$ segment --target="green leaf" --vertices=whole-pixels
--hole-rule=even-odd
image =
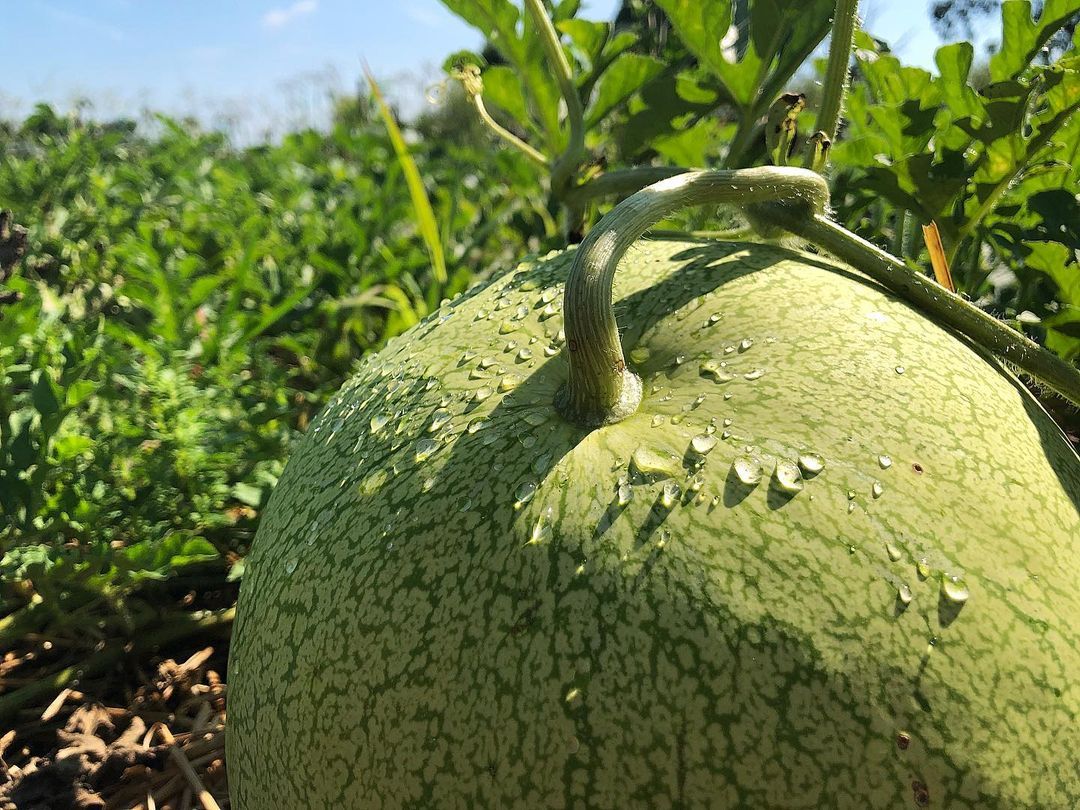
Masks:
[[[185,567],[195,564],[212,561],[218,558],[219,554],[212,544],[204,538],[190,536],[182,532],[176,532],[158,540],[145,540],[122,549],[118,553],[117,566],[134,574],[136,578],[163,579]]]
[[[432,263],[433,277],[441,284],[445,284],[447,280],[446,266],[439,234],[439,228],[429,199],[418,169],[410,153],[392,112],[386,103],[372,73],[367,72],[367,78],[381,117],[385,125],[400,166],[405,177],[416,220],[422,237],[427,247]]]
[[[586,114],[586,127],[593,128],[610,112],[625,102],[645,84],[660,74],[664,68],[664,64],[658,60],[651,57],[630,53],[624,53],[615,59],[601,76],[595,92],[593,101]]]
[[[1001,48],[990,59],[990,71],[992,80],[999,81],[1016,78],[1028,67],[1039,52],[1049,41],[1071,18],[1080,13],[1080,0],[1046,0],[1038,21],[1032,19],[1032,3],[1028,0],[1005,0],[1002,4],[1002,19],[1003,31]]]
[[[240,558],[233,563],[229,570],[226,580],[229,582],[241,581],[246,573],[246,558]]]
[[[610,24],[602,22],[596,22],[579,19],[570,19],[559,22],[556,27],[560,31],[566,34],[586,59],[589,65],[595,65],[608,38],[610,30]]]
[[[974,55],[974,48],[968,41],[940,47],[934,56],[940,75],[940,85],[943,99],[955,118],[970,118],[976,127],[982,121],[983,105],[977,94],[968,82]]]
[[[37,379],[33,387],[31,396],[34,407],[43,417],[54,417],[60,412],[61,393],[47,371],[42,370],[38,372]]]
[[[727,37],[732,24],[733,6],[731,0],[656,0],[657,5],[664,11],[680,39],[691,53],[697,58],[700,64],[715,76],[722,77],[735,61],[727,59],[721,44]]]
[[[90,437],[75,434],[60,437],[53,442],[53,448],[56,452],[58,461],[63,462],[67,461],[93,448],[94,442]]]
[[[70,408],[75,408],[87,399],[92,393],[98,390],[99,386],[97,381],[84,379],[72,382],[67,388],[65,396],[65,405]]]
[[[531,123],[526,100],[523,93],[520,79],[512,68],[505,66],[496,66],[487,69],[483,74],[483,96],[485,101],[506,112],[515,119],[523,126],[527,126]]]
[[[253,508],[259,507],[261,503],[263,494],[262,488],[243,482],[236,482],[232,488],[232,496],[238,501]]]

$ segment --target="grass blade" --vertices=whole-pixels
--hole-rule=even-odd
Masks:
[[[365,66],[364,71],[398,160],[405,177],[420,233],[427,247],[432,262],[434,277],[441,285],[447,282],[447,272],[436,218],[416,164],[411,155],[393,115],[369,69]]]

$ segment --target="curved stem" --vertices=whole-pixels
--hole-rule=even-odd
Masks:
[[[558,83],[567,108],[567,116],[570,128],[569,142],[565,150],[553,164],[551,175],[551,186],[557,197],[561,196],[575,169],[585,155],[585,134],[583,106],[574,81],[573,73],[554,27],[541,0],[525,0],[525,7],[532,18]]]
[[[824,88],[815,130],[825,133],[829,141],[835,141],[849,79],[849,68],[853,47],[859,0],[837,0],[834,15],[829,55],[824,83]]]
[[[473,95],[472,100],[483,122],[498,136],[520,151],[528,158],[541,167],[547,168],[549,164],[547,159],[544,155],[514,134],[505,128],[494,119],[487,110],[481,95]]]
[[[907,301],[937,322],[973,339],[978,345],[1011,363],[1075,404],[1080,406],[1080,371],[1059,357],[984,311],[911,269],[902,262],[820,214],[808,218],[795,215],[781,207],[761,206],[753,211],[756,216],[806,239],[858,269]]]
[[[802,219],[823,211],[829,200],[828,186],[819,175],[804,169],[785,167],[762,167],[738,170],[695,171],[668,178],[638,192],[620,203],[591,231],[579,249],[565,285],[564,322],[569,360],[569,380],[559,393],[556,406],[567,420],[591,426],[615,422],[635,412],[641,397],[641,382],[626,366],[612,304],[612,289],[615,270],[623,254],[646,230],[672,212],[691,205],[727,203],[741,205],[770,202]]]
[[[659,166],[655,167],[639,167],[615,170],[601,174],[589,181],[568,191],[564,198],[565,203],[579,205],[598,197],[609,196],[623,196],[637,191],[658,181],[689,172],[687,168]]]

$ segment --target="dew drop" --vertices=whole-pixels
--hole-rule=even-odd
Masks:
[[[285,561],[284,568],[285,572],[289,575],[293,574],[296,569],[299,561],[295,558],[290,558]]]
[[[690,445],[692,450],[696,453],[703,456],[712,451],[718,443],[718,439],[713,435],[703,433],[695,436],[691,439]]]
[[[671,509],[676,503],[681,493],[680,487],[673,481],[669,480],[663,485],[660,502],[665,509]]]
[[[633,491],[628,481],[625,478],[620,480],[617,489],[617,502],[620,507],[623,507],[630,503],[633,498]]]
[[[763,369],[755,369],[743,375],[745,379],[751,381],[759,379],[766,373]]]
[[[943,575],[941,581],[942,593],[949,602],[956,604],[963,604],[969,599],[970,595],[969,589],[963,579],[957,576],[953,576]]]
[[[629,359],[636,365],[641,365],[647,362],[652,354],[646,346],[639,346],[632,349],[629,353]]]
[[[534,410],[526,413],[522,418],[524,422],[534,427],[541,426],[547,422],[550,414],[545,410]]]
[[[431,422],[428,428],[428,432],[435,432],[442,428],[450,419],[451,415],[450,411],[445,408],[440,408],[433,411]]]
[[[672,365],[675,366],[679,366],[683,364],[686,359],[686,355],[682,354],[679,354],[674,357]]]
[[[904,366],[899,366],[899,365],[895,367],[895,371],[896,373],[901,375],[905,373],[906,369]]]
[[[500,334],[508,334],[514,332],[518,327],[517,323],[507,320],[501,322],[498,330]]]
[[[786,492],[793,493],[801,491],[804,487],[804,483],[801,471],[798,465],[792,462],[784,460],[780,460],[776,462],[775,475],[776,481],[780,489]]]
[[[738,350],[740,353],[746,351],[753,346],[754,341],[748,338],[744,338],[738,345]]]
[[[714,360],[708,360],[701,363],[699,371],[700,375],[704,377],[709,377],[716,383],[722,383],[730,381],[734,379],[734,375],[727,371],[722,364]]]
[[[417,442],[415,449],[415,459],[418,463],[427,460],[435,453],[439,446],[437,442],[429,438],[424,437]]]
[[[487,386],[482,386],[475,391],[472,398],[476,402],[482,402],[491,397],[494,393],[493,389]]]
[[[536,483],[527,481],[519,486],[515,492],[515,501],[514,508],[519,509],[530,501],[534,497],[537,487]]]
[[[872,486],[871,491],[872,495],[874,499],[880,498],[883,494],[884,488],[881,482],[875,481]]]
[[[487,421],[481,418],[477,418],[470,421],[466,427],[467,433],[474,434],[486,426]]]
[[[377,433],[388,423],[390,418],[388,414],[379,413],[372,417],[369,424],[370,426],[370,432],[373,434]]]
[[[921,558],[916,564],[916,571],[919,577],[925,580],[930,576],[931,570],[930,566],[926,558]]]
[[[523,382],[523,378],[515,374],[507,374],[499,381],[498,390],[504,393],[512,390]]]
[[[713,325],[717,323],[722,317],[722,313],[718,312],[714,312],[709,316],[708,321],[708,325]]]
[[[750,486],[758,484],[762,478],[762,466],[760,460],[751,456],[743,455],[734,459],[732,467],[738,480],[744,484]]]
[[[910,604],[913,598],[913,593],[909,585],[905,583],[897,587],[897,598],[902,605],[906,605]]]
[[[658,414],[653,416],[650,423],[653,428],[657,427],[665,422],[665,416]]]
[[[526,347],[522,347],[517,354],[517,360],[520,362],[524,362],[532,358],[533,354],[532,350]]]
[[[878,460],[879,466],[883,469],[887,469],[891,467],[893,462],[890,456],[882,454],[878,456]]]
[[[679,473],[679,469],[673,457],[645,447],[638,447],[631,456],[631,467],[641,475],[649,477],[654,476],[673,477]]]
[[[807,453],[799,456],[798,461],[798,465],[804,474],[810,476],[816,475],[824,469],[825,462],[822,456],[812,453]]]
[[[537,518],[531,531],[528,545],[538,545],[549,539],[552,533],[553,513],[553,508],[549,505]]]
[[[885,548],[888,556],[891,561],[896,562],[900,560],[902,556],[902,552],[897,546],[892,543],[887,541],[885,544]]]

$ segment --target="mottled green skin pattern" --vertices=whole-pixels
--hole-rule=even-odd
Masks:
[[[230,672],[229,765],[238,810],[289,808],[833,807],[1075,808],[1080,802],[1080,461],[1054,425],[1016,382],[966,345],[857,275],[809,256],[761,246],[656,241],[636,245],[616,279],[617,314],[646,385],[640,413],[591,433],[561,421],[550,404],[567,371],[559,346],[561,287],[572,253],[529,264],[458,300],[369,360],[322,414],[287,467],[260,529],[241,594]],[[821,454],[825,468],[791,496],[771,478],[776,459],[794,461],[803,453]],[[749,446],[766,464],[760,485],[743,486],[731,467]],[[670,456],[671,478],[630,468],[639,447]],[[960,608],[942,595],[942,575],[963,576],[971,596]],[[714,421],[718,440],[690,485],[701,459],[687,448]],[[699,371],[709,356],[737,375],[722,383]],[[515,506],[515,494],[526,482],[539,484],[531,500]],[[620,508],[617,480],[627,475],[633,499]],[[669,508],[662,495],[674,482],[682,492]],[[513,374],[521,381],[507,394],[498,385]],[[914,596],[905,609],[897,595],[901,584]]]

